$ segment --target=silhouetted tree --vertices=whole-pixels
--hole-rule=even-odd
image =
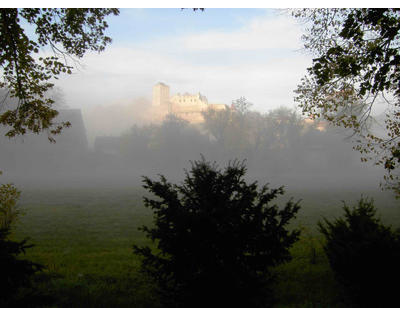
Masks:
[[[400,263],[400,243],[399,234],[392,231],[390,227],[386,227],[375,217],[376,211],[372,200],[361,199],[352,211],[345,203],[344,208],[345,213],[344,217],[331,222],[325,219],[324,223],[319,223],[320,230],[325,236],[327,240],[325,248],[331,267],[338,281],[343,285],[348,296],[352,299],[353,303],[365,307],[398,307],[398,292],[395,290],[400,281],[399,267]]]
[[[271,294],[268,290],[273,278],[270,268],[290,260],[289,248],[298,238],[299,230],[289,231],[286,226],[299,210],[299,205],[289,200],[283,209],[269,203],[284,192],[283,188],[269,189],[266,184],[259,189],[256,181],[248,185],[243,178],[246,172],[245,164],[235,161],[223,170],[203,159],[193,162],[190,172],[186,172],[185,180],[179,185],[169,183],[164,176],[160,176],[160,181],[154,181],[144,176],[144,187],[155,195],[158,199],[144,198],[145,205],[155,210],[154,217],[155,225],[151,228],[145,226],[141,228],[153,242],[156,241],[158,250],[154,252],[148,247],[134,246],[134,252],[143,257],[142,269],[158,283],[161,295],[167,306],[214,307],[219,306],[229,307],[236,306],[264,306],[271,303]]]
[[[26,238],[20,242],[13,241],[9,239],[10,234],[12,229],[12,225],[15,221],[19,212],[16,205],[20,192],[13,186],[8,184],[0,186],[0,307],[12,305],[12,300],[20,287],[29,285],[31,276],[36,272],[42,269],[42,266],[27,260],[19,258],[19,255],[25,253],[26,249],[33,246],[27,243]]]

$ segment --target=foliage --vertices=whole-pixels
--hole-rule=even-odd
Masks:
[[[294,10],[294,16],[304,21],[308,26],[304,35],[305,49],[312,52],[315,56],[312,66],[308,70],[308,75],[304,77],[298,87],[296,100],[304,112],[314,118],[321,117],[336,125],[352,129],[358,137],[357,144],[353,147],[364,155],[362,161],[373,160],[387,170],[385,187],[392,189],[400,196],[400,176],[399,172],[400,162],[400,119],[400,88],[399,84],[400,78],[400,11],[396,9],[378,9],[312,9]],[[384,130],[382,134],[373,129],[371,115],[372,108],[381,102],[386,103],[386,117],[383,122]]]
[[[201,153],[220,163],[235,157],[242,160],[246,158],[249,174],[258,176],[265,175],[269,178],[291,172],[308,173],[317,170],[325,173],[334,168],[336,172],[356,174],[360,167],[359,157],[352,151],[351,146],[343,141],[343,136],[334,129],[320,131],[318,126],[310,124],[303,119],[295,109],[281,107],[266,113],[260,113],[256,111],[248,111],[242,114],[230,108],[223,110],[209,109],[203,113],[204,121],[201,127],[186,122],[174,116],[169,116],[160,124],[152,124],[141,126],[135,126],[121,137],[120,143],[121,157],[126,165],[131,170],[148,170],[142,173],[154,172],[162,165],[164,175],[171,181],[176,181],[170,177],[178,174],[182,168]]]
[[[163,175],[158,182],[144,176],[144,188],[155,195],[158,199],[144,198],[145,205],[155,210],[154,217],[154,227],[150,228],[145,226],[141,228],[153,242],[157,242],[158,251],[154,252],[148,247],[134,246],[134,252],[143,256],[142,269],[159,284],[161,294],[167,305],[174,306],[206,307],[259,306],[266,304],[271,298],[266,291],[272,280],[271,268],[291,259],[289,249],[298,238],[298,230],[289,231],[286,227],[299,210],[299,204],[288,201],[282,210],[276,205],[270,205],[271,200],[284,193],[283,187],[270,190],[266,184],[258,190],[257,182],[247,184],[244,179],[246,169],[243,163],[233,162],[222,171],[214,164],[207,162],[203,159],[192,163],[192,168],[181,185],[171,184]]]
[[[68,62],[69,57],[75,62],[88,51],[102,52],[112,40],[103,33],[108,26],[105,20],[106,16],[119,13],[118,9],[95,9],[53,8],[49,9],[31,8],[20,9],[2,8],[0,12],[0,66],[2,70],[2,78],[0,82],[0,88],[6,88],[9,98],[18,100],[18,107],[13,107],[3,99],[1,105],[5,110],[0,116],[0,124],[12,127],[5,135],[11,137],[31,131],[37,134],[43,130],[49,130],[51,135],[59,133],[63,127],[69,127],[68,121],[53,126],[53,120],[59,112],[52,108],[54,101],[45,94],[53,85],[50,81],[59,77],[63,73],[71,74],[73,67]],[[50,48],[54,55],[47,56],[40,53],[40,48]],[[35,36],[30,36],[23,27],[34,26]],[[49,140],[55,141],[50,135]]]
[[[283,162],[294,154],[285,153],[285,151],[298,149],[297,155],[301,150],[299,145],[301,137],[306,131],[303,120],[296,111],[283,107],[273,110],[268,113],[262,114],[256,111],[250,111],[246,99],[242,98],[232,102],[236,104],[242,103],[242,106],[237,106],[220,111],[212,109],[203,112],[204,122],[204,127],[216,140],[220,149],[232,156],[245,158],[251,163],[256,160],[265,165],[268,164],[274,165],[273,169],[287,168],[288,164]],[[293,161],[294,166],[297,161]]]
[[[364,307],[370,306],[377,307],[398,306],[398,297],[397,292],[393,290],[400,281],[400,274],[398,269],[400,262],[400,235],[392,231],[390,227],[384,226],[376,217],[376,211],[372,200],[361,199],[351,211],[348,206],[344,205],[345,216],[332,222],[325,219],[324,223],[319,223],[320,230],[325,236],[327,241],[324,248],[335,276],[344,286],[349,296],[358,304]]]
[[[233,109],[241,114],[244,114],[248,112],[250,108],[253,104],[248,101],[247,101],[245,97],[240,97],[239,99],[232,101],[232,107]]]
[[[167,115],[161,124],[152,124],[139,127],[135,126],[121,137],[121,153],[130,167],[133,163],[141,166],[142,171],[148,167],[154,170],[154,166],[163,166],[163,170],[169,170],[175,173],[182,169],[182,165],[202,152],[208,144],[208,138],[199,131],[199,129],[190,124],[186,121],[174,115]]]
[[[211,108],[203,112],[204,122],[205,129],[214,136],[217,141],[221,144],[225,144],[232,147],[234,143],[240,143],[239,139],[251,146],[258,148],[262,139],[277,143],[286,146],[292,141],[296,144],[295,135],[299,136],[304,126],[303,120],[296,111],[283,107],[272,110],[265,114],[262,114],[256,111],[250,111],[249,109],[252,104],[243,97],[235,101],[232,101],[232,107],[224,110],[216,110]],[[245,148],[247,153],[249,148]]]
[[[218,143],[222,144],[224,140],[228,128],[232,121],[232,109],[218,110],[210,107],[205,111],[201,112],[204,119],[204,126],[206,130],[214,136]]]
[[[2,184],[0,187],[0,228],[2,229],[11,230],[21,212],[21,210],[17,208],[17,203],[19,199],[20,195],[20,191],[12,184]]]
[[[283,148],[293,148],[299,141],[299,139],[304,127],[304,123],[303,120],[298,113],[294,110],[289,109],[284,107],[280,107],[270,111],[266,116],[266,120],[268,124],[269,132],[273,141],[272,147],[276,148],[280,147]]]
[[[30,285],[30,278],[35,272],[40,271],[43,267],[40,265],[27,260],[18,258],[19,255],[25,253],[26,249],[32,247],[32,245],[27,243],[27,238],[19,242],[12,241],[8,238],[11,232],[12,226],[20,212],[17,207],[17,201],[21,193],[12,185],[8,184],[0,186],[0,273],[0,305],[3,307],[9,303],[20,287]]]

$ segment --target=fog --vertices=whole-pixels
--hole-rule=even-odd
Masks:
[[[56,121],[70,121],[72,126],[55,137],[55,144],[49,142],[47,133],[18,136],[12,139],[3,136],[9,128],[0,125],[0,157],[1,183],[12,182],[20,186],[61,186],[66,187],[139,185],[143,175],[152,177],[162,173],[172,181],[180,181],[193,160],[204,158],[216,162],[222,167],[236,159],[246,161],[249,179],[296,188],[360,187],[377,188],[384,172],[371,164],[361,163],[360,154],[352,149],[355,140],[344,130],[331,127],[323,122],[312,122],[301,116],[293,103],[294,90],[311,62],[311,57],[300,52],[302,27],[290,17],[277,10],[209,10],[202,12],[187,10],[121,10],[120,16],[110,19],[108,31],[114,42],[101,54],[87,53],[70,75],[63,75],[55,82],[58,88],[51,95],[56,101],[55,107],[60,113]],[[174,109],[167,110],[170,100],[156,103],[152,87],[160,81],[168,85],[170,98],[188,93],[194,97],[200,93],[208,100],[204,104],[200,102],[195,110],[195,118],[185,115],[185,103]],[[254,104],[243,112],[231,107],[232,101],[244,96]],[[220,109],[214,113],[208,113],[207,104],[217,104]],[[7,100],[10,106],[16,106],[14,100]]]
[[[82,114],[86,129],[89,146],[93,147],[95,140],[97,136],[118,136],[131,128],[135,124],[141,125],[152,120],[147,110],[152,105],[148,96],[145,97],[138,98],[131,100],[119,100],[107,105],[102,105],[83,108]]]
[[[60,106],[57,121],[70,121],[72,126],[55,137],[56,143],[50,143],[46,133],[36,135],[30,134],[9,139],[4,136],[0,138],[0,165],[3,172],[1,182],[12,182],[21,187],[115,187],[140,185],[142,176],[156,177],[160,173],[173,182],[179,182],[184,177],[184,169],[190,169],[190,161],[204,159],[217,162],[222,168],[234,160],[245,161],[248,171],[247,178],[275,186],[284,185],[289,189],[311,190],[337,188],[346,189],[377,189],[383,172],[378,168],[360,161],[360,154],[352,149],[355,139],[349,137],[348,131],[330,126],[325,122],[307,120],[294,109],[282,107],[263,113],[257,111],[243,98],[244,108],[229,106],[217,110],[209,108],[199,112],[195,118],[184,119],[179,111],[167,113],[157,109],[158,105],[143,97],[124,104],[84,111]],[[2,127],[1,134],[5,134],[8,128]],[[120,126],[114,129],[116,120]],[[133,115],[139,111],[142,115]]]

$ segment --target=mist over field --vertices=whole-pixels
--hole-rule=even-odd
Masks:
[[[140,185],[142,176],[155,176],[160,173],[175,182],[184,179],[184,169],[190,168],[190,161],[198,160],[202,157],[223,167],[235,160],[245,161],[248,169],[248,178],[263,183],[269,182],[274,185],[284,185],[290,188],[319,189],[340,188],[377,189],[382,172],[371,163],[361,163],[359,152],[353,151],[354,141],[346,130],[309,120],[303,117],[294,109],[283,107],[264,113],[252,110],[252,106],[242,112],[231,107],[216,111],[199,108],[197,115],[200,120],[193,123],[185,119],[182,113],[167,113],[159,119],[163,104],[155,112],[158,116],[151,119],[151,110],[155,108],[145,97],[124,104],[105,107],[99,107],[83,113],[80,109],[61,108],[57,121],[70,121],[72,126],[55,137],[56,144],[49,142],[47,134],[19,136],[11,139],[1,137],[2,154],[0,162],[4,173],[1,179],[25,186],[74,187]],[[120,123],[118,127],[112,127],[116,122]]]

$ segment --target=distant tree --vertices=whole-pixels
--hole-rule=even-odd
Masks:
[[[167,134],[173,133],[172,137],[177,136],[177,134],[181,132],[184,128],[188,127],[189,123],[189,122],[173,114],[168,114],[163,121],[161,125],[161,130]]]
[[[358,142],[354,148],[363,154],[362,161],[373,160],[387,170],[384,187],[392,189],[400,197],[400,84],[400,9],[370,8],[352,9],[308,9],[294,10],[293,15],[306,23],[306,33],[303,37],[305,44],[305,49],[312,52],[315,57],[312,65],[298,87],[296,100],[303,111],[312,117],[322,117],[333,124],[351,129],[358,138]],[[371,112],[378,100],[386,104],[386,116],[383,135],[371,129]]]
[[[203,112],[204,122],[204,129],[215,138],[219,155],[227,159],[234,157],[238,157],[241,159],[246,159],[251,172],[255,169],[267,171],[270,176],[274,174],[280,174],[288,171],[289,167],[294,169],[297,167],[301,168],[301,161],[307,160],[307,151],[301,146],[306,132],[304,120],[296,110],[283,107],[277,108],[266,113],[261,113],[257,111],[251,111],[247,100],[242,98],[232,102],[236,104],[241,103],[246,106],[239,106],[240,111],[234,106],[221,111],[216,110],[211,108]]]
[[[250,149],[249,136],[250,127],[248,118],[249,110],[252,104],[243,97],[239,98],[239,99],[232,101],[232,106],[223,110],[218,110],[211,108],[203,112],[202,114],[204,118],[204,127],[216,140],[221,149],[230,157],[243,157]]]
[[[134,125],[130,130],[121,136],[121,153],[124,158],[131,163],[134,162],[145,162],[150,154],[151,144],[153,138],[157,127],[153,125],[149,125],[141,126]]]
[[[0,124],[12,127],[5,135],[11,137],[31,131],[37,133],[46,130],[50,130],[49,139],[55,141],[51,135],[59,133],[63,127],[70,126],[69,122],[64,122],[53,126],[53,120],[59,112],[52,108],[54,100],[45,94],[53,86],[52,79],[58,79],[59,74],[66,73],[70,74],[73,68],[67,59],[77,62],[88,51],[102,52],[112,40],[103,33],[108,26],[105,18],[111,14],[118,15],[119,9],[94,9],[54,8],[48,9],[32,8],[16,9],[3,7],[0,11],[0,66],[3,75],[0,81],[0,88],[5,88],[9,97],[18,101],[16,107],[5,99],[0,100],[1,104]],[[52,49],[53,55],[45,57],[40,56],[39,49],[44,47]],[[29,25],[34,27],[35,36],[29,36],[23,25]]]
[[[299,142],[304,124],[303,120],[298,113],[294,110],[284,107],[279,107],[279,108],[272,110],[267,114],[265,118],[269,126],[269,128],[272,133],[271,137],[274,143],[272,146],[276,148],[280,147],[283,148],[292,148],[296,146]]]
[[[325,219],[324,223],[319,223],[320,231],[326,236],[326,244],[324,248],[331,267],[338,281],[344,285],[347,295],[352,299],[354,304],[364,307],[398,307],[398,293],[394,290],[400,282],[399,266],[400,262],[400,233],[393,232],[390,227],[384,226],[376,216],[376,211],[372,200],[361,199],[352,210],[345,204],[344,209],[344,217],[331,222]]]
[[[251,143],[254,144],[253,151],[253,156],[258,162],[258,164],[263,163],[271,173],[277,173],[286,172],[289,168],[296,168],[299,164],[303,150],[301,146],[301,142],[303,134],[303,120],[295,110],[283,107],[279,107],[260,116],[255,115],[255,112],[249,112],[247,116],[249,121],[250,130],[249,134]]]
[[[248,184],[243,180],[247,168],[241,163],[235,161],[222,171],[214,164],[207,163],[204,159],[193,162],[190,172],[186,172],[185,180],[179,185],[169,183],[164,176],[160,176],[160,181],[154,181],[144,176],[144,187],[157,197],[144,199],[145,205],[155,210],[153,227],[141,227],[152,241],[156,243],[157,250],[153,252],[149,247],[134,246],[134,252],[143,257],[142,269],[158,283],[162,297],[168,306],[207,307],[264,306],[271,302],[270,287],[273,280],[271,268],[291,259],[289,249],[298,238],[299,234],[297,230],[289,231],[287,226],[299,210],[299,205],[290,201],[280,210],[277,205],[270,205],[271,201],[285,192],[282,187],[270,190],[265,184],[259,190],[256,182]]]
[[[174,115],[168,115],[156,131],[152,140],[152,150],[151,155],[156,155],[157,159],[158,165],[163,165],[166,169],[178,171],[182,169],[182,165],[193,159],[203,152],[208,144],[208,138],[200,132],[198,128],[195,127],[187,121]]]
[[[217,110],[213,108],[209,108],[201,113],[204,119],[204,125],[205,129],[211,133],[215,138],[219,144],[223,144],[224,138],[228,128],[232,120],[232,110],[230,109],[221,110]]]
[[[236,111],[242,114],[246,114],[250,109],[253,104],[248,101],[245,97],[240,97],[239,99],[232,101],[232,108]]]
[[[143,170],[154,170],[154,168],[162,168],[166,172],[175,173],[182,169],[182,166],[190,160],[196,158],[200,153],[205,152],[209,153],[215,146],[209,142],[209,138],[195,126],[175,115],[167,115],[161,124],[152,124],[141,126],[135,126],[121,137],[121,154],[128,166],[135,165]]]

